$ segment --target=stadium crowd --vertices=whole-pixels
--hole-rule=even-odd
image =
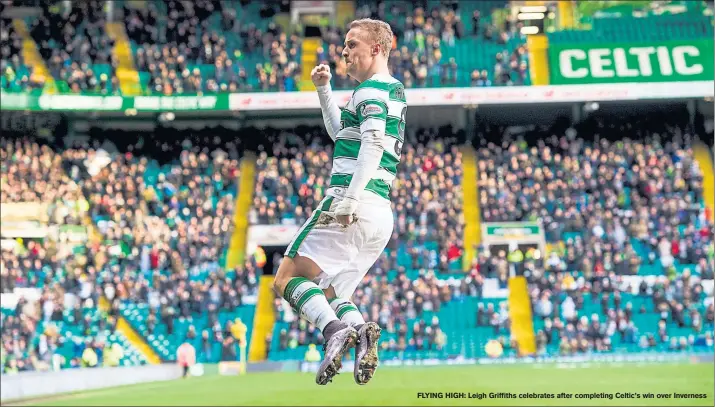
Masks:
[[[599,119],[563,131],[563,136],[544,137],[540,132],[534,149],[522,141],[487,144],[479,149],[481,205],[484,220],[532,220],[539,216],[555,249],[543,258],[527,253],[519,268],[529,279],[535,319],[543,322],[536,335],[543,353],[557,344],[562,353],[609,351],[617,341],[647,347],[686,349],[712,345],[713,304],[704,299],[701,279],[713,278],[712,214],[695,204],[702,201],[701,175],[692,160],[690,127],[669,123],[657,125],[647,117],[632,117],[617,132],[627,137],[614,142],[596,133],[611,133],[613,124]],[[97,305],[103,295],[111,303],[105,325],[111,330],[125,303],[147,304],[151,311],[146,323],[148,330],[164,325],[171,336],[174,322],[205,310],[214,316],[217,310],[239,307],[246,296],[255,295],[260,271],[252,258],[235,270],[223,270],[219,264],[227,247],[236,183],[241,175],[238,160],[245,146],[232,130],[181,131],[158,128],[153,137],[129,136],[123,131],[92,131],[91,141],[59,147],[23,137],[2,140],[2,203],[34,201],[47,202],[47,218],[51,225],[89,225],[86,242],[78,244],[51,240],[18,242],[17,250],[3,248],[1,274],[3,292],[25,287],[39,287],[41,295],[33,314],[25,306],[3,312],[5,371],[32,364],[32,357],[46,359],[54,347],[52,339],[35,340],[39,322],[63,319],[66,326],[75,306],[67,304],[67,293],[76,297],[81,307]],[[408,130],[400,171],[392,195],[396,217],[395,234],[384,255],[358,289],[353,299],[367,319],[378,321],[391,336],[380,345],[387,351],[443,349],[449,340],[436,314],[445,304],[467,297],[482,297],[486,279],[497,278],[505,286],[513,260],[508,252],[490,254],[482,247],[470,273],[450,277],[450,263],[461,264],[461,157],[456,145],[464,134],[446,128]],[[289,130],[265,129],[259,155],[254,206],[248,218],[253,223],[302,223],[325,193],[331,149],[322,149],[328,138],[319,128],[305,126]],[[280,301],[276,301],[277,319],[288,324],[272,350],[320,342],[320,334],[299,321]],[[510,344],[508,310],[504,305],[480,307],[471,318],[474,327],[489,325],[506,346]],[[207,326],[190,328],[189,333],[223,345],[231,328],[213,318]],[[635,306],[625,277],[640,275],[647,265],[647,272],[658,277],[654,283],[642,279],[635,292],[652,302]],[[658,313],[659,317],[653,325],[638,325],[628,315]],[[585,314],[589,301],[605,298],[595,316]],[[102,349],[101,340],[88,336],[92,349]],[[73,324],[96,323],[76,315]],[[72,356],[63,366],[77,364]],[[416,269],[418,277],[407,277]]]
[[[470,32],[461,18],[466,14],[460,9],[466,5],[455,1],[444,1],[437,5],[426,2],[393,2],[363,2],[355,16],[374,18],[389,22],[395,36],[395,46],[391,54],[390,65],[392,73],[408,87],[463,86],[467,83],[458,79],[467,79],[470,86],[515,85],[525,85],[528,62],[525,37],[521,33],[522,23],[509,14],[502,23],[496,23],[488,14],[507,6],[506,2],[485,2],[485,17],[479,9],[472,10]],[[454,49],[460,40],[477,39],[488,45],[497,44],[504,47],[495,56],[491,66],[475,66],[465,61],[457,61],[455,57],[443,58],[444,48]],[[335,54],[328,50],[328,54],[337,67],[341,65],[338,60],[341,50],[339,37],[334,31],[328,37],[337,48]],[[510,52],[507,43],[514,38],[521,43]]]
[[[615,342],[645,351],[650,350],[670,351],[706,349],[713,346],[712,332],[714,313],[712,297],[708,300],[700,280],[686,270],[683,274],[671,279],[661,275],[651,286],[642,280],[637,288],[637,295],[632,293],[633,288],[612,276],[604,277],[586,283],[581,287],[572,279],[539,275],[532,280],[532,295],[536,320],[543,322],[537,333],[537,345],[540,352],[545,352],[548,345],[556,346],[559,354],[587,353],[591,351],[604,352],[612,351]],[[649,323],[645,326],[639,322],[644,316]]]
[[[449,299],[456,288],[473,296],[481,296],[485,278],[496,278],[502,288],[506,287],[512,265],[529,278],[535,317],[544,321],[547,327],[537,333],[540,352],[547,352],[546,346],[557,343],[562,354],[614,351],[613,334],[621,335],[616,344],[635,343],[642,349],[663,348],[664,341],[686,342],[691,346],[712,346],[712,337],[703,326],[712,326],[713,304],[705,298],[700,280],[712,280],[714,255],[711,212],[702,204],[702,175],[694,162],[690,145],[695,129],[676,123],[658,122],[648,115],[630,118],[625,126],[615,129],[626,138],[613,142],[600,134],[612,131],[615,123],[600,118],[565,131],[562,137],[538,135],[535,147],[521,141],[505,141],[502,147],[486,141],[479,151],[481,205],[485,221],[543,221],[548,241],[556,244],[545,258],[532,249],[521,253],[523,260],[515,260],[510,250],[492,251],[480,246],[472,272],[455,285],[439,284],[432,278],[430,289]],[[379,304],[377,314],[368,306],[360,308],[366,318],[383,318],[388,325],[397,318],[389,309],[414,288],[385,280],[377,283],[392,287],[398,295],[384,304],[370,296],[376,289],[366,289],[387,270],[399,270],[398,275],[418,268],[445,272],[452,255],[462,249],[456,234],[439,241],[439,252],[431,252],[420,244],[438,238],[429,231],[440,230],[460,231],[462,226],[453,216],[446,216],[455,223],[439,225],[437,219],[455,209],[446,193],[459,183],[458,174],[447,174],[439,163],[433,170],[429,161],[435,154],[451,161],[436,145],[422,146],[415,142],[417,154],[408,149],[401,164],[412,178],[419,181],[424,173],[437,175],[434,179],[454,180],[447,189],[441,183],[399,184],[412,194],[412,205],[401,205],[400,191],[394,191],[396,217],[416,224],[412,235],[397,220],[395,238],[382,258],[356,294],[356,304],[361,304],[365,290],[369,304]],[[262,156],[252,222],[301,224],[325,191],[329,150],[321,151],[312,135],[295,139],[285,133],[279,137],[296,142],[286,149],[282,141],[273,151],[275,157]],[[321,341],[319,333],[293,317],[282,301],[275,300],[277,319],[290,324],[280,332],[278,350]],[[639,280],[638,294],[652,298],[656,303],[637,307],[640,314],[664,313],[662,322],[644,326],[631,320],[633,303],[619,299],[634,290],[622,276],[663,275],[656,283]],[[510,324],[491,304],[480,308],[477,326],[495,326],[495,336]],[[583,296],[598,299],[604,292],[614,294],[602,304],[600,315],[584,315]],[[669,334],[660,326],[673,324],[692,329],[687,335]],[[413,257],[411,262],[398,262],[398,241]],[[559,313],[564,302],[570,308],[568,320]],[[673,297],[690,299],[685,305],[679,305]],[[657,343],[649,340],[659,331],[661,336]],[[502,345],[508,346],[510,341],[501,339]]]
[[[640,349],[681,350],[712,345],[713,301],[704,292],[703,280],[712,280],[715,251],[712,228],[714,215],[703,203],[703,176],[694,161],[691,144],[702,130],[691,126],[677,114],[671,114],[668,121],[657,113],[627,118],[597,116],[567,130],[560,136],[538,133],[528,135],[537,142],[531,145],[525,141],[496,143],[484,140],[478,151],[480,204],[484,221],[540,221],[546,232],[546,239],[555,245],[546,257],[536,256],[533,249],[514,257],[504,252],[492,253],[482,246],[474,266],[476,272],[505,281],[511,263],[529,279],[534,315],[544,325],[537,333],[537,342],[542,353],[553,342],[562,354],[613,350],[616,334],[619,343],[637,345]],[[644,325],[634,321],[634,314],[657,315]],[[589,300],[601,306],[590,315],[585,315]],[[633,297],[634,293],[649,300],[642,302]],[[625,277],[642,277],[634,283]],[[653,281],[646,281],[649,276],[659,276]]]
[[[133,5],[129,3],[107,7],[101,2],[95,1],[52,5],[43,3],[41,15],[28,24],[28,29],[60,91],[73,93],[120,94],[120,81],[116,73],[120,63],[114,42],[108,33],[107,22],[119,21],[130,41],[134,67],[139,73],[139,81],[145,93],[167,95],[254,91],[296,91],[300,85],[302,32],[295,29],[286,30],[270,18],[290,7],[287,2],[267,2],[261,5],[251,1],[197,2],[189,5],[179,1],[149,2]],[[527,51],[524,44],[511,50],[506,44],[513,38],[525,42],[519,33],[519,23],[509,17],[500,27],[490,22],[480,24],[479,10],[472,18],[472,32],[467,32],[457,3],[443,4],[430,8],[425,5],[415,8],[396,1],[390,8],[391,16],[407,16],[404,20],[391,17],[395,40],[390,61],[392,73],[408,87],[524,85],[527,74]],[[10,90],[40,89],[46,84],[32,74],[32,68],[23,64],[21,39],[10,20],[3,20],[1,36],[3,87]],[[341,57],[345,28],[327,25],[322,30],[322,43],[317,52],[318,62],[332,65],[334,89],[353,87]],[[444,57],[444,47],[454,48],[456,42],[471,37],[504,46],[504,51],[496,53],[492,66],[473,66],[454,57]],[[358,9],[355,17],[385,18],[386,4],[369,3]]]
[[[289,35],[274,23],[270,23],[263,29],[256,26],[249,17],[238,18],[237,13],[243,7],[237,3],[225,8],[218,2],[199,2],[191,7],[185,7],[181,2],[171,1],[166,4],[166,24],[157,24],[157,20],[165,17],[156,9],[160,6],[152,3],[146,10],[124,7],[124,17],[128,35],[138,46],[135,59],[136,70],[148,72],[151,76],[150,86],[154,92],[167,95],[248,91],[252,90],[275,91],[295,91],[300,73],[298,68],[300,39],[294,34]],[[220,15],[220,24],[214,24],[211,17]],[[228,46],[236,41],[240,43],[239,47]],[[208,70],[199,69],[200,65],[212,67]],[[249,61],[257,61],[254,67],[249,66]],[[252,78],[258,78],[257,83],[253,83]]]
[[[0,77],[2,80],[2,89],[15,91],[26,90],[32,90],[36,88],[40,85],[36,79],[31,77],[25,66],[21,51],[22,49],[22,40],[20,36],[13,27],[12,20],[4,17],[0,18]]]
[[[162,172],[156,163],[126,150],[110,156],[98,144],[77,146],[59,151],[29,139],[2,139],[2,202],[46,202],[46,220],[52,226],[94,224],[88,230],[86,242],[65,242],[52,239],[30,240],[2,250],[2,292],[11,292],[16,288],[38,287],[43,292],[38,306],[47,312],[57,312],[62,320],[64,300],[68,294],[83,303],[97,304],[102,295],[111,303],[110,316],[116,318],[125,302],[148,304],[151,310],[147,325],[160,322],[168,326],[170,335],[174,318],[185,318],[205,310],[215,316],[218,310],[233,310],[241,306],[244,296],[256,294],[259,273],[254,262],[250,261],[235,270],[224,270],[218,265],[226,250],[231,231],[230,225],[233,197],[239,170],[236,160],[216,151],[210,157],[198,147],[172,150],[165,145],[153,145],[154,157],[163,147],[165,156],[180,157]],[[210,318],[211,341],[220,341],[223,327],[217,325],[217,318]],[[32,338],[35,325],[26,324],[25,336]],[[154,172],[153,185],[143,181],[153,168]],[[9,314],[21,319],[20,307]],[[35,318],[33,313],[21,313],[28,319]],[[142,149],[129,146],[136,154]],[[34,342],[21,342],[26,346]]]
[[[102,2],[98,1],[68,4],[61,3],[53,5],[46,3],[41,4],[42,14],[27,25],[30,35],[37,45],[40,54],[44,60],[49,72],[56,81],[64,81],[68,87],[67,91],[74,93],[86,92],[119,94],[119,82],[115,71],[119,62],[114,56],[112,51],[114,45],[105,28],[107,21]],[[97,70],[100,65],[106,68],[102,71]]]
[[[614,272],[620,275],[636,274],[641,264],[662,266],[662,271],[673,278],[678,264],[698,264],[703,260],[713,260],[712,212],[703,203],[703,179],[699,167],[694,162],[691,145],[694,136],[692,129],[644,115],[632,119],[627,123],[599,118],[567,130],[563,136],[546,135],[532,146],[522,143],[503,144],[489,143],[478,151],[480,204],[484,221],[542,221],[549,242],[564,242],[563,253],[567,258],[560,262],[555,251],[546,265],[564,271],[579,271],[586,277]],[[611,141],[605,134],[615,130],[623,137]],[[705,278],[712,278],[712,272],[704,268]]]
[[[448,272],[451,264],[456,265],[461,255],[461,240],[462,220],[460,216],[462,201],[458,186],[461,182],[461,155],[455,142],[464,136],[462,132],[455,132],[448,127],[437,129],[424,129],[408,132],[399,171],[390,196],[395,207],[395,228],[392,241],[388,246],[390,250],[388,269],[403,267],[413,269],[423,267]],[[300,127],[291,132],[265,130],[264,134],[268,140],[268,150],[260,155],[257,162],[258,172],[254,202],[249,218],[251,223],[286,224],[302,225],[316,204],[325,196],[329,183],[332,146],[323,144],[327,135],[317,127]],[[398,249],[404,250],[408,255],[398,262]],[[437,242],[437,246],[430,246],[428,242]]]
[[[381,342],[381,349],[387,351],[411,351],[442,350],[446,344],[447,337],[440,326],[439,317],[424,318],[424,311],[438,313],[442,305],[452,299],[452,290],[449,286],[438,281],[434,274],[429,272],[415,279],[408,278],[403,274],[394,279],[387,279],[385,273],[388,260],[384,257],[366,277],[355,292],[352,300],[363,315],[363,319],[378,322],[390,338]],[[274,348],[271,335],[268,339],[268,349],[284,350],[306,345],[323,343],[323,335],[315,328],[307,324],[305,320],[298,318],[284,300],[276,298],[273,303],[276,321],[287,323],[287,327],[280,327],[279,341]],[[414,323],[410,327],[408,320]],[[408,340],[408,328],[411,332]]]

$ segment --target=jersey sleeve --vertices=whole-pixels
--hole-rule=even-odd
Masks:
[[[346,197],[357,199],[377,173],[383,154],[383,142],[386,130],[387,115],[388,111],[387,104],[389,97],[387,86],[380,82],[370,80],[361,84],[356,90],[353,96],[358,121],[360,128],[360,146],[353,176],[346,193]]]
[[[341,128],[341,111],[336,102],[333,96],[330,84],[322,86],[318,86],[317,91],[319,98],[323,118],[327,133],[335,142],[337,134]]]
[[[360,133],[364,134],[369,131],[377,132],[383,135],[385,135],[388,112],[388,102],[389,98],[388,85],[383,83],[370,80],[362,84],[356,91],[354,97],[356,112],[360,127]]]

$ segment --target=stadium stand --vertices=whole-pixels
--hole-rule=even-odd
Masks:
[[[42,14],[39,18],[28,17],[25,21],[43,59],[61,93],[68,92],[77,93],[84,92],[92,94],[119,94],[119,84],[115,72],[116,63],[111,52],[114,45],[105,30],[106,19],[102,2],[93,1],[82,3],[73,3],[70,7],[43,3]]]
[[[530,281],[535,327],[541,351],[549,353],[593,350],[616,351],[672,350],[670,342],[676,341],[680,350],[702,345],[711,340],[713,301],[704,294],[700,281],[713,279],[712,263],[715,259],[712,230],[713,214],[704,201],[702,172],[694,160],[692,146],[696,130],[683,124],[683,117],[671,114],[668,119],[655,115],[601,118],[584,121],[561,136],[535,133],[536,144],[516,143],[489,144],[479,149],[481,207],[484,221],[524,221],[540,218],[555,249],[538,261],[528,258],[521,266]],[[497,271],[488,252],[479,257],[479,268],[487,270],[487,277]]]
[[[152,2],[124,2],[116,2],[116,15],[121,10],[123,28],[130,42],[134,67],[143,93],[164,95],[258,91],[299,91],[302,32],[286,29],[275,17],[286,10],[286,5],[275,2],[236,1],[202,2],[188,8],[178,1]],[[409,87],[530,85],[526,37],[520,32],[524,24],[507,12],[508,1],[467,2],[426,0],[415,3],[392,0],[380,2],[356,2],[356,17],[379,17],[391,23],[396,37],[391,57],[391,71]],[[23,20],[60,92],[111,94],[121,93],[117,70],[121,62],[112,50],[115,44],[108,32],[106,14],[101,2],[91,1],[70,6],[43,4],[41,16],[36,19],[29,17]],[[713,26],[702,2],[671,2],[666,8],[646,9],[638,2],[627,2],[611,7],[607,4],[578,5],[579,25],[572,29],[549,30],[550,43],[674,40],[713,37]],[[42,89],[45,84],[32,76],[32,69],[22,63],[22,42],[11,20],[3,19],[2,88],[8,90]],[[345,29],[326,25],[316,52],[316,61],[328,63],[334,73],[333,88],[342,89],[352,86],[340,57]]]
[[[121,1],[115,3],[116,13],[122,12],[122,25],[130,44],[134,68],[143,93],[156,95],[203,94],[256,91],[298,91],[301,79],[302,32],[290,30],[271,19],[285,7],[278,3],[247,1],[198,2],[190,7],[178,1],[152,2]],[[500,23],[492,21],[492,15],[505,7],[506,1],[443,4],[439,2],[425,2],[424,6],[415,8],[405,2],[391,1],[378,6],[368,2],[358,4],[358,16],[382,16],[392,22],[396,37],[395,48],[391,53],[393,73],[409,87],[530,85],[525,37],[520,32],[520,23],[510,18]],[[40,18],[27,17],[24,21],[60,93],[121,94],[121,85],[117,74],[122,59],[113,50],[116,44],[109,34],[108,21],[101,2],[91,1],[70,6],[44,4]],[[22,64],[13,23],[9,20],[3,22],[3,45],[3,90],[18,91],[34,86],[42,90],[44,83],[30,84],[31,70]],[[317,61],[329,63],[334,73],[334,88],[340,89],[352,86],[340,57],[345,29],[329,26],[324,27],[321,42],[316,51]],[[413,14],[404,20],[395,18],[408,10]]]
[[[2,72],[0,79],[0,85],[3,90],[18,91],[31,88],[29,72],[23,61],[21,52],[22,46],[22,40],[12,26],[12,20],[4,18],[0,22],[0,68]]]
[[[143,88],[152,93],[161,94],[185,94],[249,91],[296,91],[296,77],[300,74],[297,61],[300,57],[299,38],[294,34],[288,35],[277,25],[259,16],[266,12],[260,2],[199,2],[192,8],[185,8],[178,0],[164,3],[151,2],[144,11],[129,7],[128,2],[124,7],[125,23],[136,57],[136,63]]]
[[[667,270],[663,270],[663,259],[681,246],[669,244],[664,253],[659,242],[653,249],[654,255],[634,251],[620,259],[611,251],[619,242],[588,240],[588,247],[605,247],[604,251],[584,253],[584,240],[623,236],[636,244],[638,235],[630,235],[631,230],[598,235],[595,224],[587,237],[569,237],[564,245],[562,258],[556,250],[539,268],[527,261],[525,268],[532,279],[535,320],[542,351],[568,353],[578,348],[583,353],[589,346],[603,352],[625,346],[632,351],[654,347],[674,349],[707,346],[713,342],[706,332],[712,327],[713,304],[705,299],[697,277],[712,278],[712,236],[704,229],[697,235],[702,246],[693,245],[684,250],[683,263],[673,261]],[[386,328],[387,334],[383,343],[384,357],[422,358],[460,354],[466,357],[481,356],[486,340],[500,336],[508,351],[508,317],[503,300],[481,298],[484,279],[496,276],[505,278],[509,265],[503,254],[478,262],[475,272],[448,285],[440,277],[440,273],[426,272],[400,264],[400,259],[389,251],[356,294],[355,302],[366,315],[381,322]],[[216,314],[195,311],[203,308],[200,302],[176,296],[177,303],[168,306],[158,293],[141,284],[136,288],[120,282],[112,290],[129,299],[119,306],[122,314],[138,329],[149,334],[148,338],[161,356],[171,359],[171,353],[187,332],[189,338],[206,338],[211,334],[202,330],[211,329],[217,341],[211,346],[197,339],[196,347],[201,350],[205,361],[215,360],[224,326],[229,318],[239,316],[250,326],[252,315],[251,306],[237,306],[238,312],[231,314],[230,293],[220,306],[218,321],[207,322]],[[274,332],[270,357],[276,360],[301,358],[309,343],[320,343],[320,336],[293,319],[286,307],[278,307],[282,314]],[[53,315],[50,298],[42,303],[45,317],[56,323],[54,329],[66,330],[65,336],[84,338],[104,330],[100,319],[88,309],[83,315],[59,308],[59,316]],[[8,266],[19,262],[4,250],[2,264],[12,278],[3,282],[4,287],[41,284],[37,276],[44,265],[42,255],[31,265],[33,257],[22,259],[28,267]],[[21,313],[20,322],[25,321],[18,330],[16,317],[3,318],[3,332],[24,332],[24,343],[18,339],[5,342],[21,349],[36,342],[41,356],[49,354],[43,349],[49,329],[34,327],[25,313]],[[116,283],[120,276],[139,275],[140,266],[132,265],[131,257],[121,265],[105,267]],[[71,340],[66,340],[58,352],[68,359],[67,366],[77,365],[77,355],[82,353]],[[104,279],[90,271],[68,286],[85,291],[86,276],[92,276],[100,287]],[[601,341],[590,342],[581,349],[563,339],[578,340],[601,335]],[[218,283],[212,287],[191,287],[206,293],[203,298],[213,297],[221,289]],[[696,207],[694,220],[706,227],[709,222],[702,208]],[[688,161],[686,150],[665,147],[674,156]],[[596,316],[606,331],[599,331],[599,325],[574,319]],[[623,275],[642,276],[639,283],[623,284]],[[151,302],[161,304],[161,318],[150,314]],[[686,186],[697,194],[697,171]],[[683,296],[686,306],[664,299],[674,295]],[[153,261],[151,254],[143,250],[142,259],[137,263]],[[132,174],[132,170],[123,162],[116,170]],[[206,276],[198,264],[192,277]],[[41,180],[30,189],[41,194]],[[683,231],[696,226],[686,224],[691,219],[686,217]],[[587,151],[577,147],[572,150],[576,155]],[[18,315],[16,311],[4,310],[3,314]],[[34,253],[35,245],[29,244],[28,253]],[[30,366],[25,358],[19,369]],[[573,258],[588,259],[578,265]],[[175,282],[160,278],[158,284]],[[644,270],[643,264],[659,265]],[[85,322],[84,329],[72,323]],[[664,184],[657,177],[653,185]],[[18,362],[12,362],[7,369],[13,369]],[[500,156],[492,151],[487,158]],[[655,274],[669,277],[647,278]],[[251,276],[245,286],[251,287]],[[652,155],[663,150],[653,149]],[[600,295],[605,301],[595,301]],[[642,199],[637,191],[633,196]],[[19,270],[32,270],[26,274]],[[607,298],[604,293],[614,293]]]
[[[713,301],[705,295],[700,281],[713,279],[713,215],[703,201],[702,176],[692,154],[693,129],[647,115],[583,122],[560,137],[548,132],[528,135],[537,142],[531,145],[522,140],[485,143],[478,151],[482,215],[484,221],[524,221],[541,219],[553,249],[546,257],[536,259],[534,251],[525,252],[526,261],[514,261],[509,252],[491,252],[481,247],[470,276],[454,278],[439,268],[449,263],[453,241],[435,242],[417,228],[411,235],[424,242],[420,248],[407,236],[397,233],[397,258],[390,249],[356,292],[355,301],[366,318],[377,319],[388,329],[382,344],[384,358],[485,357],[485,344],[496,338],[507,355],[514,355],[506,300],[483,297],[485,280],[492,279],[505,288],[512,267],[521,267],[529,282],[539,353],[552,355],[590,352],[673,350],[670,343],[675,341],[679,350],[712,345]],[[311,343],[322,344],[320,334],[297,319],[284,301],[276,301],[277,323],[273,334],[270,359],[301,359]],[[319,156],[304,155],[281,164],[284,169],[293,168],[298,175],[319,173],[323,166]],[[420,209],[426,230],[461,233],[462,223],[441,224]],[[279,166],[268,160],[266,174],[272,174],[270,185],[290,185]],[[451,202],[442,194],[420,196],[426,208],[437,202]],[[437,265],[419,255],[429,256],[430,243],[437,243],[440,255]],[[293,181],[310,194],[321,179]],[[418,179],[424,170],[405,161],[404,170]],[[396,204],[396,218],[417,219],[415,215]],[[256,199],[259,213],[272,213],[270,203]],[[435,207],[437,217],[448,214],[453,208]],[[430,147],[415,156],[432,156]],[[289,195],[300,188],[289,187],[282,192]],[[399,253],[413,253],[412,259],[402,259]],[[448,178],[437,165],[437,178]],[[618,137],[604,135],[616,129]],[[686,300],[680,306],[673,297]],[[652,336],[660,339],[647,346]],[[485,141],[491,135],[484,127]]]
[[[679,1],[657,2],[627,1],[602,1],[587,3],[577,3],[575,8],[576,30],[569,29],[563,30],[565,36],[572,35],[583,40],[596,37],[600,40],[605,40],[605,36],[612,35],[617,32],[622,35],[616,40],[675,39],[683,39],[707,37],[706,32],[712,33],[712,24],[707,17],[712,17],[712,2],[700,1]],[[588,33],[588,36],[579,35]]]
[[[94,280],[96,269],[87,266],[87,258],[80,247],[66,237],[74,228],[81,225],[89,203],[83,198],[79,186],[64,172],[63,163],[73,152],[58,153],[46,146],[6,133],[2,141],[2,205],[19,203],[25,211],[32,211],[32,205],[36,205],[49,224],[65,230],[56,240],[24,241],[20,239],[15,247],[2,247],[2,292],[7,293],[19,288],[39,288],[41,294],[37,301],[20,301],[12,309],[3,308],[3,366],[13,360],[11,369],[26,370],[41,369],[53,366],[79,367],[99,363],[83,360],[84,349],[91,348],[96,353],[112,355],[107,364],[139,364],[146,361],[128,345],[126,338],[115,329],[116,319],[111,314],[97,309],[98,299]],[[11,213],[4,213],[4,232],[13,226],[7,221]]]
[[[92,218],[100,241],[78,249],[87,251],[81,269],[71,265],[71,256],[47,258],[46,247],[27,250],[20,258],[3,250],[3,274],[9,273],[4,289],[11,290],[16,287],[45,287],[45,282],[64,285],[60,289],[91,298],[89,307],[99,301],[95,288],[111,303],[110,316],[100,317],[98,312],[87,314],[94,322],[115,318],[120,314],[137,330],[146,333],[146,339],[162,359],[171,360],[175,358],[176,349],[191,331],[197,349],[206,344],[212,349],[206,361],[219,361],[220,351],[216,349],[226,336],[224,332],[239,318],[250,328],[253,316],[253,306],[241,303],[244,296],[255,296],[257,280],[255,267],[249,264],[243,269],[225,271],[220,268],[230,230],[228,215],[232,209],[235,182],[238,170],[236,160],[215,151],[211,158],[197,147],[192,151],[164,150],[165,156],[176,153],[181,159],[161,165],[154,159],[138,158],[128,151],[102,163],[105,156],[101,150],[85,146],[56,153],[47,146],[18,141],[3,144],[3,159],[13,157],[3,169],[3,202],[32,201],[73,202]],[[79,220],[60,209],[50,209],[61,224],[80,224]],[[66,310],[70,322],[82,322]],[[209,341],[201,343],[201,336],[209,333]],[[70,166],[71,183],[63,165]],[[94,171],[94,164],[105,167],[100,171]],[[96,336],[96,330],[82,335]],[[142,149],[128,147],[136,153]],[[163,146],[154,146],[154,152]]]
[[[178,347],[188,335],[198,350],[200,345],[213,347],[207,361],[218,360],[218,346],[226,337],[224,328],[230,332],[230,322],[239,318],[250,326],[253,316],[253,307],[242,303],[243,296],[255,296],[257,280],[255,267],[249,264],[236,270],[221,269],[232,229],[230,223],[239,171],[237,161],[222,150],[206,150],[199,144],[192,146],[188,138],[175,140],[174,149],[167,149],[155,138],[147,141],[144,149],[126,146],[134,152],[120,155],[98,174],[85,180],[83,187],[94,206],[90,210],[106,243],[119,244],[125,257],[122,262],[110,261],[120,275],[112,273],[114,279],[123,279],[136,273],[141,285],[130,291],[128,298],[123,298],[119,308],[131,325],[146,334],[151,345],[164,359],[173,360]],[[180,158],[159,164],[154,157],[173,157]],[[118,210],[112,191],[127,210]],[[154,152],[151,159],[143,155],[143,150]],[[209,342],[200,342],[206,334],[212,335]],[[162,148],[165,155],[155,153]]]
[[[462,157],[463,128],[410,128],[392,198],[396,221],[394,239],[353,297],[362,314],[383,326],[382,359],[484,358],[487,343],[499,342],[505,356],[516,356],[507,299],[496,294],[515,272],[528,277],[538,355],[713,349],[713,303],[701,282],[714,279],[713,212],[704,202],[703,174],[694,158],[692,143],[704,130],[686,125],[681,115],[629,115],[612,120],[597,116],[574,126],[529,132],[521,139],[504,138],[503,128],[479,123],[477,144],[479,201],[483,222],[543,220],[549,251],[490,251],[481,246],[469,272],[462,273],[463,240]],[[236,361],[238,321],[253,330],[261,267],[253,256],[232,270],[225,267],[242,156],[249,140],[259,134],[256,184],[249,224],[302,224],[325,193],[332,148],[321,127],[179,130],[158,125],[150,132],[91,128],[88,141],[50,143],[20,132],[2,134],[2,203],[37,203],[49,224],[67,234],[39,241],[19,239],[1,251],[2,292],[35,287],[40,295],[2,310],[2,373],[106,365],[132,365],[175,360],[177,347],[187,340],[196,348],[199,362]],[[199,2],[124,2],[118,2],[142,93],[156,95],[260,91],[289,92],[299,90],[302,35],[283,28],[273,16],[285,12],[285,4],[249,1]],[[529,85],[528,52],[519,22],[503,13],[506,2],[420,2],[414,8],[394,0],[373,7],[358,1],[356,15],[377,17],[393,23],[396,36],[390,69],[409,87]],[[43,7],[41,17],[24,21],[60,92],[120,94],[119,64],[100,1]],[[591,31],[563,30],[549,33],[550,42],[570,42],[712,38],[712,27],[697,8],[684,14],[635,17],[631,5],[618,10],[619,20],[595,12],[588,15]],[[268,338],[268,360],[302,360],[311,346],[323,343],[321,334],[296,317],[285,301],[273,298],[276,323]],[[44,86],[23,58],[24,40],[15,23],[3,18],[0,47],[3,91],[42,91]],[[332,66],[335,89],[352,87],[339,58],[344,29],[325,27],[316,57]],[[84,229],[88,240],[79,244],[66,235]]]

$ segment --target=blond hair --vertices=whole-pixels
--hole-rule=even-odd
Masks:
[[[359,28],[367,32],[368,40],[373,41],[381,46],[381,52],[384,57],[388,59],[393,43],[393,33],[389,24],[385,22],[368,18],[354,20],[348,25],[348,29]]]

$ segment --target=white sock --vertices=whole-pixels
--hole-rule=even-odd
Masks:
[[[284,297],[298,314],[308,321],[316,326],[322,332],[329,322],[340,320],[335,313],[328,302],[322,290],[316,284],[305,278],[301,277],[294,277],[287,283],[284,293]]]
[[[332,298],[329,302],[337,317],[343,322],[353,327],[366,323],[362,316],[356,305],[349,300],[340,298]]]

